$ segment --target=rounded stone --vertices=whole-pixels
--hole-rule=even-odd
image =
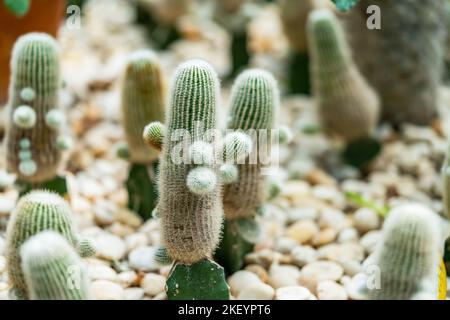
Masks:
[[[275,294],[275,290],[270,286],[261,282],[262,283],[256,283],[246,287],[246,288],[241,291],[237,297],[238,300],[271,300],[273,299]]]
[[[232,295],[236,297],[240,294],[241,291],[250,286],[257,283],[261,283],[260,279],[257,275],[252,272],[246,270],[242,270],[235,273],[228,278],[228,284],[229,284]]]
[[[354,213],[353,218],[354,225],[359,232],[361,233],[365,233],[372,230],[378,229],[380,226],[380,222],[381,220],[379,216],[374,210],[367,208],[360,208]]]
[[[315,234],[319,232],[319,228],[317,226],[313,221],[309,220],[303,220],[295,223],[287,228],[286,232],[286,236],[296,241],[300,244],[303,244],[309,242]]]
[[[326,280],[328,281],[323,281],[318,284],[317,289],[317,296],[319,300],[347,300],[348,298],[345,288],[341,285],[333,281],[330,281]]]
[[[311,292],[316,292],[317,284],[322,281],[329,280],[335,281],[339,280],[342,276],[344,272],[342,267],[338,264],[334,262],[328,261],[316,261],[305,266],[301,271],[299,279],[299,283],[303,286],[307,287]]]
[[[94,297],[98,300],[123,300],[125,297],[124,290],[119,284],[106,280],[97,280],[93,281],[91,286]]]
[[[166,280],[164,276],[156,274],[151,273],[147,273],[141,281],[141,287],[147,295],[154,296],[164,291]]]
[[[276,300],[316,300],[316,299],[308,289],[304,287],[300,286],[290,286],[286,287],[280,288],[276,290],[275,299]]]

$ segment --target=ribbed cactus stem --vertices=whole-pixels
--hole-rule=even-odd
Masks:
[[[51,36],[39,33],[30,33],[19,38],[13,48],[11,67],[12,68],[10,86],[8,106],[10,115],[6,135],[7,157],[7,169],[17,174],[19,180],[30,183],[38,183],[50,180],[56,176],[61,161],[61,150],[57,143],[60,133],[60,128],[64,123],[64,116],[59,109],[58,98],[58,92],[60,84],[58,49],[56,42]]]
[[[20,267],[21,262],[19,250],[23,243],[32,236],[44,230],[52,230],[58,232],[67,239],[68,243],[74,247],[76,246],[76,237],[71,216],[71,211],[66,201],[56,194],[43,191],[32,191],[20,199],[12,215],[7,229],[6,244],[7,270],[12,284],[18,295],[25,298],[28,296],[22,270]]]
[[[260,151],[265,149],[267,146],[257,144],[265,139],[259,139],[261,134],[267,135],[267,143],[271,143],[271,129],[273,129],[275,117],[279,104],[279,94],[276,81],[271,74],[265,71],[256,69],[252,69],[244,72],[237,78],[232,90],[232,95],[231,108],[228,125],[228,129],[237,130],[241,130],[250,134],[254,138],[253,143],[254,147],[251,156],[244,162],[238,162],[239,176],[237,181],[224,187],[224,205],[225,215],[228,220],[232,220],[240,218],[247,218],[255,216],[257,208],[262,204],[265,199],[266,193],[266,182],[261,173],[262,165],[260,155]],[[261,149],[255,147],[261,147]]]
[[[437,277],[439,269],[440,257],[440,252],[442,248],[441,230],[439,226],[438,217],[433,211],[420,204],[409,204],[397,207],[391,211],[383,227],[383,239],[376,252],[372,263],[380,269],[380,289],[369,288],[369,298],[377,300],[412,299],[425,293],[433,295],[437,300],[438,294],[438,281]]]
[[[216,161],[210,164],[205,163],[200,166],[177,161],[173,157],[173,150],[184,140],[173,139],[180,130],[187,134],[189,145],[196,141],[203,141],[215,146],[215,141],[205,141],[203,136],[197,134],[199,125],[203,131],[216,129],[216,111],[218,102],[219,84],[216,73],[208,63],[200,60],[191,60],[179,66],[175,74],[171,95],[171,100],[166,116],[167,133],[164,138],[160,169],[160,178],[159,182],[160,198],[157,210],[161,219],[163,241],[171,257],[182,263],[191,264],[210,257],[219,240],[222,217],[222,207],[220,193],[220,183],[212,181],[205,181],[205,176],[200,177],[199,170],[207,173],[206,178],[218,179],[218,165]]]
[[[130,155],[130,161],[136,163],[145,163],[157,159],[158,155],[157,152],[145,144],[142,138],[142,134],[145,127],[149,122],[156,121],[161,121],[164,117],[164,82],[162,74],[160,62],[153,52],[146,50],[143,50],[132,53],[127,64],[123,80],[122,95],[122,110],[123,122]]]
[[[364,80],[353,61],[341,25],[332,12],[325,9],[319,9],[312,12],[308,21],[308,36],[311,61],[311,71],[313,82],[313,89],[316,97],[322,124],[328,133],[339,136],[347,141],[351,141],[368,136],[376,125],[378,120],[379,104],[377,96]]]
[[[53,231],[44,231],[32,237],[24,243],[20,251],[21,261],[21,265],[29,292],[29,296],[31,300],[84,300],[89,298],[88,281],[86,271],[80,258],[71,246],[63,236]]]

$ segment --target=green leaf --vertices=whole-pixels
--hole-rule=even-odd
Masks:
[[[22,17],[23,16],[29,11],[30,5],[31,0],[4,0],[4,3],[7,9],[12,13],[18,17]]]
[[[336,5],[337,8],[342,11],[346,11],[350,9],[355,6],[358,2],[360,0],[332,0]]]
[[[224,269],[216,263],[207,259],[205,259],[190,265],[176,263],[173,267],[166,282],[167,296],[169,300],[229,300],[229,287],[225,280]]]
[[[390,209],[388,206],[381,206],[370,200],[363,197],[361,194],[353,192],[346,192],[345,195],[347,199],[348,200],[352,202],[361,207],[366,207],[371,209],[378,213],[380,216],[385,217],[387,216]]]

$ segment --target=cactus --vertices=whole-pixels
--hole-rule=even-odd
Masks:
[[[131,166],[126,184],[128,190],[129,200],[128,206],[145,219],[149,218],[156,204],[158,194],[155,181],[156,169],[158,165],[158,152],[145,144],[142,135],[143,129],[148,122],[162,120],[164,116],[164,82],[160,64],[155,54],[145,49],[132,54],[127,64],[124,76],[122,90],[122,109],[123,121],[128,148],[128,153]]]
[[[87,273],[79,257],[71,246],[63,236],[53,231],[43,231],[27,240],[20,249],[21,267],[23,271],[25,282],[29,291],[30,300],[85,300],[89,298],[89,294]]]
[[[276,81],[271,74],[262,70],[254,69],[243,72],[236,80],[232,90],[231,108],[228,123],[228,129],[248,132],[254,139],[252,144],[259,145],[260,150],[254,149],[252,155],[242,163],[238,162],[237,166],[239,175],[236,181],[225,186],[223,193],[223,198],[225,217],[224,235],[216,253],[216,260],[223,265],[228,273],[233,273],[241,268],[244,256],[253,249],[253,245],[257,237],[251,237],[252,242],[247,235],[256,232],[258,228],[257,224],[253,223],[258,209],[268,197],[268,190],[267,183],[261,172],[263,165],[260,151],[269,149],[264,143],[271,143],[271,134],[279,104],[279,94]],[[267,140],[262,139],[261,134],[266,134]]]
[[[77,240],[71,217],[71,211],[66,201],[57,194],[38,190],[27,194],[20,199],[12,215],[7,229],[6,246],[7,267],[9,276],[14,289],[15,293],[18,298],[28,298],[28,294],[24,280],[23,273],[20,267],[21,260],[19,250],[22,244],[32,236],[42,231],[49,230],[53,230],[62,234],[67,240],[69,244],[75,247],[78,246],[82,255],[86,256],[95,252],[89,244],[84,240]]]
[[[373,264],[380,268],[380,288],[375,288],[367,291],[369,298],[375,300],[413,299],[427,296],[434,299],[438,299],[438,275],[440,267],[441,233],[438,217],[434,212],[419,204],[410,204],[397,207],[390,212],[383,227],[383,238],[380,246],[378,246],[374,256]]]
[[[443,68],[446,28],[445,18],[446,8],[445,0],[428,1],[414,0],[360,0],[356,7],[351,10],[344,16],[348,26],[347,31],[356,55],[355,59],[364,75],[380,94],[383,116],[385,120],[397,125],[408,122],[420,125],[429,125],[437,116],[437,94]],[[376,5],[381,11],[381,30],[370,30],[367,26],[367,7]]]
[[[335,4],[338,9],[342,11],[346,11],[350,9],[355,6],[358,2],[360,0],[332,0]]]
[[[159,187],[160,197],[157,208],[161,221],[163,242],[170,257],[176,261],[167,280],[167,294],[169,299],[177,299],[181,297],[189,297],[193,299],[228,299],[229,295],[222,268],[210,260],[219,239],[223,212],[220,194],[221,188],[218,161],[208,161],[211,150],[215,156],[219,140],[214,136],[208,139],[206,132],[216,129],[216,111],[218,102],[219,84],[216,73],[208,63],[200,60],[191,60],[179,66],[176,72],[172,88],[170,105],[166,117],[166,128],[162,130],[146,130],[156,126],[151,123],[144,132],[147,141],[154,141],[161,137],[161,132],[165,131],[161,157]],[[189,147],[182,159],[173,158],[179,145]],[[193,288],[189,278],[198,276],[204,278],[206,282]],[[199,153],[202,153],[200,164],[188,157]],[[196,147],[197,143],[209,145],[203,153]],[[205,268],[210,271],[197,275],[198,270]],[[205,134],[198,132],[200,125]],[[156,138],[150,134],[155,133]]]
[[[63,195],[67,193],[65,178],[57,176],[57,171],[60,167],[62,151],[69,144],[60,142],[69,140],[60,135],[65,121],[64,113],[58,107],[58,90],[60,86],[58,51],[56,41],[49,35],[38,33],[30,33],[19,38],[14,47],[12,57],[12,72],[8,105],[10,113],[6,134],[7,160],[7,169],[18,176],[18,182],[22,195],[32,189],[46,188],[57,192]]]

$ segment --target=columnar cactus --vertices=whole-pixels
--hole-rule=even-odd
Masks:
[[[56,194],[44,191],[32,191],[21,198],[12,214],[7,230],[6,243],[6,252],[8,273],[15,293],[18,298],[28,298],[28,294],[22,270],[20,267],[21,262],[19,250],[22,244],[32,236],[42,231],[51,230],[58,232],[67,239],[68,243],[76,247],[82,256],[92,255],[94,252],[88,242],[77,238],[71,217],[71,211],[66,201]]]
[[[414,0],[397,1],[393,0],[360,0],[356,7],[351,10],[345,15],[348,25],[347,31],[355,52],[355,59],[364,75],[380,94],[384,118],[392,123],[397,124],[408,122],[420,125],[429,125],[437,116],[437,93],[443,68],[446,28],[445,18],[446,10],[445,0],[428,1]],[[374,5],[378,7],[381,13],[380,22],[381,29],[369,30],[367,26],[367,8]]]
[[[364,80],[353,61],[341,25],[333,13],[325,9],[320,9],[312,12],[308,20],[308,37],[310,53],[312,62],[311,69],[314,93],[316,97],[322,124],[325,130],[332,134],[339,136],[348,142],[369,136],[376,125],[378,118],[379,104],[377,96]]]
[[[28,239],[20,249],[21,263],[21,268],[24,274],[25,282],[29,291],[29,296],[31,300],[85,300],[89,298],[89,294],[87,273],[81,259],[63,236],[53,231],[44,231]]]
[[[438,277],[440,261],[440,252],[442,248],[442,240],[438,217],[434,212],[419,204],[408,204],[396,208],[391,211],[383,227],[383,239],[373,258],[373,264],[380,269],[380,288],[369,288],[368,297],[375,300],[416,299],[426,298],[431,299],[438,299]]]
[[[70,147],[70,139],[61,135],[61,130],[65,122],[65,116],[58,104],[58,94],[61,82],[60,83],[58,52],[56,41],[49,35],[38,33],[33,33],[22,36],[18,39],[14,47],[12,57],[12,69],[8,104],[9,112],[9,119],[6,134],[7,158],[7,169],[16,174],[20,183],[25,184],[24,189],[44,186],[51,189],[54,185],[61,159],[61,151]],[[54,187],[55,191],[66,193],[65,182],[63,188]]]
[[[158,163],[158,152],[145,144],[142,135],[143,129],[149,122],[162,120],[164,116],[165,86],[160,63],[155,54],[150,51],[142,50],[132,54],[126,66],[122,88],[122,114],[128,149],[129,158],[131,165],[128,179],[126,183],[129,196],[129,207],[145,219],[149,218],[156,204],[157,194],[154,168]]]

